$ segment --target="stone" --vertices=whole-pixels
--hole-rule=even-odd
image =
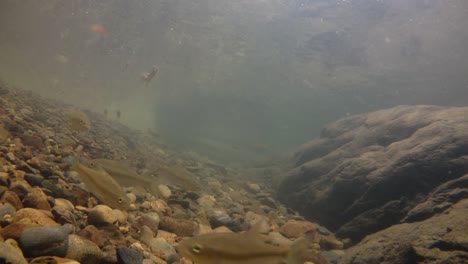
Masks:
[[[48,214],[44,211],[38,209],[30,208],[24,208],[19,210],[14,214],[12,218],[13,222],[17,222],[23,219],[27,219],[32,223],[39,226],[58,226],[58,225],[52,218],[52,214]]]
[[[344,243],[332,237],[328,236],[329,237],[322,237],[319,242],[319,244],[322,250],[329,250],[327,251],[334,250],[342,250],[344,247]]]
[[[225,226],[229,225],[232,220],[230,216],[228,215],[226,211],[222,210],[214,210],[209,213],[209,221],[212,228],[215,228],[221,226]]]
[[[434,216],[419,222],[397,224],[376,233],[369,235],[356,245],[346,250],[344,255],[340,261],[341,264],[389,263],[465,263],[468,258],[468,199],[463,199],[452,205],[446,212]]]
[[[16,211],[15,207],[11,204],[9,203],[5,203],[1,205],[0,206],[0,219],[4,219],[2,218],[6,215],[13,215]]]
[[[34,257],[52,255],[61,257],[65,256],[68,249],[68,235],[73,232],[73,226],[69,225],[65,225],[63,226],[35,227],[31,227],[27,229],[22,232],[18,241],[20,247],[23,251],[24,255],[29,258]]]
[[[159,227],[163,230],[165,230],[176,234],[180,236],[186,236],[184,237],[192,236],[197,226],[198,225],[194,222],[190,220],[182,219],[178,219],[166,216],[162,216],[160,224]]]
[[[16,210],[23,208],[23,205],[19,197],[15,192],[11,191],[7,191],[5,192],[4,192],[0,200],[2,202],[11,204]]]
[[[2,229],[0,229],[0,236],[6,239],[13,238],[11,239],[19,240],[20,237],[22,232],[28,228],[31,227],[31,224],[28,224],[17,222],[8,225]]]
[[[164,257],[166,257],[173,254],[176,254],[176,251],[172,245],[162,238],[154,238],[151,243],[150,247],[152,252],[155,253],[162,253]]]
[[[100,248],[104,247],[108,242],[106,235],[94,226],[92,225],[88,225],[83,229],[81,230],[76,234],[91,241],[97,245]]]
[[[56,198],[54,208],[59,208],[64,209],[69,211],[73,211],[74,207],[74,206],[69,200],[61,198]]]
[[[305,233],[311,231],[315,232],[317,227],[317,225],[311,222],[307,221],[294,221],[294,220],[286,223],[282,226],[280,227],[279,232],[284,236],[288,238],[297,238],[301,236]]]
[[[65,258],[73,259],[81,263],[99,263],[100,259],[104,256],[98,246],[91,241],[90,241],[77,235],[70,234],[68,238],[68,244],[69,246]]]
[[[108,206],[104,205],[98,205],[93,208],[90,211],[88,215],[88,222],[89,224],[97,226],[110,225],[114,224],[117,220],[117,218],[114,213],[112,208]]]
[[[75,260],[63,258],[55,256],[43,256],[32,259],[29,263],[30,264],[81,264]]]
[[[24,175],[24,179],[32,186],[40,186],[44,178],[43,176],[29,173],[27,173]]]
[[[67,224],[67,223],[75,225],[76,224],[76,220],[75,216],[71,211],[64,209],[60,208],[56,208],[54,207],[51,212],[54,217],[55,221],[61,225]]]
[[[23,200],[23,206],[49,211],[51,210],[51,207],[47,198],[47,196],[42,190],[40,187],[34,187],[30,189],[30,190],[26,195]]]
[[[14,239],[7,239],[6,241],[2,242],[0,242],[0,261],[3,263],[22,264],[26,264],[28,263],[23,255],[23,254],[17,243]]]
[[[136,218],[134,222],[132,223],[131,227],[137,230],[138,231],[144,226],[146,226],[150,228],[155,234],[156,232],[157,234],[160,221],[160,218],[158,214],[154,212],[150,212],[140,216]]]
[[[117,250],[117,258],[118,264],[142,264],[143,262],[143,256],[137,251],[133,249],[122,247],[118,247]]]
[[[294,155],[295,167],[286,174],[278,189],[278,199],[290,207],[298,211],[308,219],[324,223],[340,237],[349,238],[356,242],[367,235],[399,223],[413,207],[429,196],[438,186],[468,174],[467,157],[460,147],[468,145],[468,134],[462,132],[468,130],[468,107],[446,107],[422,105],[402,106],[347,117],[327,125],[322,131],[320,137],[301,146]],[[446,210],[453,202],[448,200],[448,204],[439,204],[438,210]],[[419,216],[413,215],[414,219],[424,219],[424,213]]]
[[[164,198],[166,199],[170,197],[172,194],[171,190],[165,185],[158,185],[159,194]]]

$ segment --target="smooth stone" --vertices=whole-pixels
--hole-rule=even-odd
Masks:
[[[26,195],[23,200],[23,206],[25,207],[29,207],[44,210],[49,211],[52,209],[48,200],[47,196],[42,190],[40,187],[34,187],[30,189],[30,190]]]
[[[113,209],[113,213],[119,223],[123,223],[127,222],[128,217],[128,213],[122,211],[118,209]]]
[[[73,202],[72,204],[69,200],[62,198],[56,198],[54,208],[59,208],[64,209],[69,211],[73,211],[74,207]]]
[[[268,233],[270,230],[270,225],[268,224],[268,220],[266,217],[251,211],[246,212],[245,220],[245,224],[250,228],[256,227],[260,233]]]
[[[317,228],[317,232],[322,235],[330,235],[331,233],[326,227],[322,226],[318,226]]]
[[[117,250],[117,260],[118,264],[142,264],[143,262],[143,256],[137,251],[133,249],[122,247],[118,247]]]
[[[144,226],[146,226],[150,228],[155,234],[156,232],[157,234],[160,221],[160,219],[159,215],[155,212],[151,212],[137,217],[135,220],[131,225],[133,229],[139,230]]]
[[[8,191],[4,192],[0,200],[2,202],[11,204],[16,210],[22,209],[23,207],[23,205],[19,197],[16,192],[11,191]]]
[[[24,255],[29,258],[33,257],[53,255],[55,256],[64,257],[66,254],[68,247],[68,235],[73,232],[74,227],[71,225],[63,225],[65,226],[33,227],[29,228],[23,231],[19,239],[19,243],[20,247],[23,251]]]
[[[247,183],[246,185],[248,190],[252,192],[253,193],[257,193],[261,191],[261,189],[259,185],[254,183]]]
[[[3,263],[22,264],[26,264],[28,263],[23,255],[23,254],[17,243],[14,239],[7,239],[6,241],[2,242],[0,242],[0,262]]]
[[[57,257],[58,256],[43,256],[32,259],[29,263],[30,264],[81,264],[75,260]]]
[[[88,224],[94,225],[96,226],[111,225],[117,221],[117,218],[113,212],[113,209],[108,206],[104,205],[98,205],[96,206],[90,210],[88,217]]]
[[[30,208],[25,208],[18,210],[13,216],[13,222],[24,221],[21,219],[29,219],[31,223],[32,223],[39,226],[59,226],[52,218],[53,216],[48,212],[43,211],[38,209]]]
[[[92,225],[88,225],[83,229],[78,232],[78,235],[91,241],[95,243],[98,247],[102,248],[107,242],[108,240],[103,233],[94,226]]]
[[[103,253],[101,251],[98,246],[91,241],[76,235],[72,234],[68,236],[68,249],[65,258],[73,259],[81,263],[99,263],[99,260],[103,257]]]
[[[126,194],[130,201],[130,203],[135,203],[137,199],[136,195],[133,193],[131,192]]]
[[[195,230],[193,235],[196,236],[198,235],[212,233],[213,231],[213,230],[210,226],[199,223],[196,229]]]
[[[176,251],[172,245],[162,238],[154,238],[151,243],[150,247],[152,252],[154,253],[159,252],[164,254],[164,256],[168,256],[172,254],[176,254]]]
[[[27,173],[24,175],[24,179],[32,186],[40,186],[44,178],[43,176],[29,173]]]
[[[197,226],[198,225],[194,222],[190,220],[182,219],[178,219],[166,216],[162,216],[159,227],[160,229],[168,231],[184,237],[192,236]]]
[[[293,221],[295,220],[285,223],[284,225],[280,227],[279,232],[284,236],[288,238],[297,238],[309,231],[311,231],[315,232],[317,227],[317,225],[311,222],[307,221]]]
[[[223,210],[214,210],[209,213],[209,220],[211,227],[216,228],[216,227],[229,225],[232,220],[230,216]]]
[[[61,225],[69,223],[75,225],[76,223],[76,221],[75,214],[74,214],[70,211],[65,209],[59,208],[54,207],[51,211],[57,223],[61,224]]]
[[[159,194],[164,198],[169,198],[172,194],[171,190],[165,185],[159,184],[161,185],[158,185]]]
[[[10,182],[9,190],[15,192],[21,200],[27,194],[32,187],[28,182],[22,179],[12,179],[11,184]]]
[[[6,204],[0,205],[0,219],[4,219],[2,218],[6,215],[13,215],[16,211],[15,207],[9,203],[4,203]]]
[[[172,233],[162,230],[158,230],[156,238],[161,238],[165,240],[169,243],[172,244],[176,244],[177,242],[178,236],[176,234]]]
[[[17,223],[12,223],[8,225],[2,229],[0,229],[0,236],[6,239],[13,238],[11,239],[19,240],[20,237],[22,232],[28,228],[31,227],[31,224],[16,222]]]
[[[341,258],[342,254],[338,254],[337,252],[333,251],[322,251],[321,254],[323,257],[327,259],[330,264],[334,264],[338,263],[339,259]]]

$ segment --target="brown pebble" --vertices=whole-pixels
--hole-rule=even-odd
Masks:
[[[29,227],[30,227],[30,225],[22,223],[16,222],[18,223],[13,223],[0,230],[0,236],[4,238],[5,240],[11,238],[17,240],[18,240],[22,232]]]
[[[19,197],[15,192],[11,191],[6,191],[2,196],[1,201],[6,203],[10,203],[16,210],[22,209],[23,207],[23,205]]]
[[[100,248],[101,248],[107,244],[107,240],[102,232],[92,225],[88,225],[78,233],[78,235],[89,240],[93,242]]]
[[[14,214],[13,218],[13,222],[23,221],[23,219],[29,219],[33,224],[41,226],[55,226],[59,225],[51,218],[53,217],[50,213],[50,217],[47,213],[49,213],[38,209],[30,208],[24,208],[19,210]]]
[[[163,216],[160,223],[160,229],[168,231],[176,234],[179,236],[185,236],[183,237],[193,236],[194,232],[197,228],[197,224],[191,220],[181,219],[172,218],[172,217]]]
[[[23,200],[23,204],[25,207],[29,207],[44,210],[49,211],[52,209],[48,200],[47,196],[42,190],[40,187],[33,187],[25,197]]]
[[[307,221],[294,221],[294,220],[286,223],[282,226],[280,227],[279,232],[284,236],[288,238],[297,238],[309,231],[311,231],[315,232],[317,228],[317,225],[311,222]]]
[[[78,264],[80,263],[75,260],[69,259],[57,257],[58,256],[43,256],[32,259],[29,263],[30,264]]]

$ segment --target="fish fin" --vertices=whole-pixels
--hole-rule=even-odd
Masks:
[[[311,261],[315,264],[328,264],[328,262],[321,254],[320,247],[316,240],[315,231],[309,231],[304,234],[304,236],[298,239],[292,244],[291,249],[288,256],[287,264],[302,264],[307,261]]]

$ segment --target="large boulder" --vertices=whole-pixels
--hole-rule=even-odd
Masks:
[[[389,109],[345,118],[331,124],[324,128],[320,137],[300,147],[295,155],[296,167],[290,171],[280,185],[277,198],[309,219],[319,222],[335,231],[337,235],[357,241],[368,235],[398,223],[402,220],[413,221],[425,219],[447,208],[466,194],[463,190],[454,191],[448,183],[459,178],[468,173],[468,107],[408,106],[400,106]],[[429,197],[443,193],[449,196],[443,205],[437,202],[440,197],[431,202]],[[431,208],[437,206],[445,208]]]
[[[436,264],[449,263],[468,263],[468,199],[463,199],[448,208],[443,214],[439,214],[420,222],[398,224],[376,233],[368,236],[355,246],[347,250],[339,264],[389,264],[412,263],[432,263]]]

